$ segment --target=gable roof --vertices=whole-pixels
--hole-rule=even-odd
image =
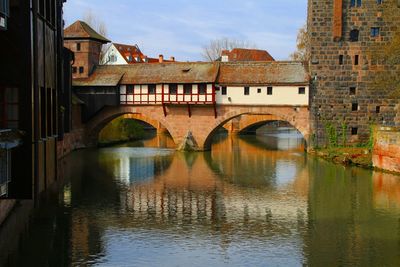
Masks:
[[[302,62],[281,62],[232,62],[228,63],[210,62],[176,62],[170,63],[148,64],[118,65],[107,65],[97,66],[93,73],[89,78],[73,80],[73,86],[116,86],[120,84],[162,84],[175,83],[179,84],[192,83],[215,83],[227,86],[291,85],[308,85],[309,81],[309,77],[306,68]]]
[[[119,84],[150,84],[173,83],[177,83],[181,84],[188,83],[214,83],[218,74],[218,63],[191,62],[187,63],[177,62],[173,62],[169,63],[149,64],[117,65],[107,65],[97,66],[90,78],[74,80],[73,83],[74,86],[115,86]]]
[[[272,61],[268,62],[232,62],[220,63],[220,67],[218,79],[218,83],[221,85],[238,85],[236,86],[253,85],[307,85],[309,82],[309,77],[306,68],[302,62],[284,61]]]
[[[64,30],[64,39],[68,40],[87,39],[98,41],[102,43],[107,43],[111,41],[101,35],[92,28],[86,23],[78,20]]]
[[[117,50],[121,55],[126,62],[127,64],[148,63],[159,63],[159,58],[150,58],[145,56],[137,45],[129,45],[117,43],[112,43]],[[173,62],[175,61],[163,59],[163,62]],[[128,60],[129,56],[131,57],[131,61]],[[134,60],[138,57],[139,61]]]
[[[226,50],[222,51],[222,56],[227,56],[229,57],[229,61],[274,61],[274,59],[266,50],[250,49],[239,48],[235,48],[231,50],[233,51],[228,51]]]

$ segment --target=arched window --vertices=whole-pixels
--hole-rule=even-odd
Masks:
[[[359,30],[355,29],[353,29],[352,31],[351,29],[350,36],[350,40],[351,42],[355,42],[359,40]]]

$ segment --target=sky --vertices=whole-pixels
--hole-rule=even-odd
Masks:
[[[297,32],[300,27],[305,24],[307,13],[307,0],[164,0],[68,0],[64,6],[64,16],[66,27],[78,19],[82,19],[89,11],[106,24],[109,39],[116,43],[131,44],[137,44],[146,56],[155,57],[162,53],[166,59],[173,55],[179,61],[196,61],[205,60],[202,56],[202,49],[213,40],[226,37],[255,44],[257,48],[267,50],[276,60],[286,60],[295,49]]]

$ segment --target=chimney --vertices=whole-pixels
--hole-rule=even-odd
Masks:
[[[159,63],[163,63],[164,62],[164,58],[162,54],[160,54],[159,57]]]
[[[170,59],[170,61],[175,62],[175,57],[171,56]]]

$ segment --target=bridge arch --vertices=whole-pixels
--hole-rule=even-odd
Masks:
[[[224,126],[228,122],[232,120],[241,116],[245,116],[250,118],[243,123],[243,127],[241,130],[262,121],[283,121],[287,122],[299,131],[303,136],[307,144],[310,136],[309,121],[309,112],[307,107],[299,107],[295,108],[291,107],[267,107],[261,108],[245,107],[236,109],[232,109],[220,117],[215,120],[214,124],[207,130],[208,134],[204,142],[204,149],[210,149],[211,147],[212,138],[218,129],[220,127]],[[252,116],[257,119],[251,119]]]
[[[109,107],[105,107],[86,123],[85,128],[85,136],[84,140],[87,146],[93,146],[97,145],[99,134],[102,129],[109,123],[113,120],[123,115],[126,118],[138,120],[142,121],[148,124],[157,129],[167,130],[170,134],[175,143],[176,143],[174,136],[176,136],[174,130],[171,126],[169,122],[165,119],[163,115],[159,115],[148,107],[119,106],[115,107],[107,106]]]

